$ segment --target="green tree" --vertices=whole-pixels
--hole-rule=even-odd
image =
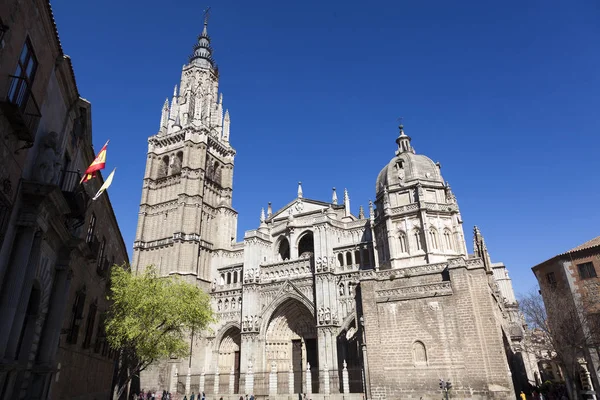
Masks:
[[[111,269],[111,290],[109,296],[111,303],[106,324],[107,339],[112,348],[118,351],[121,357],[117,399],[121,396],[132,378],[158,360],[170,357],[184,357],[188,355],[190,347],[189,341],[190,333],[204,330],[214,319],[208,295],[195,285],[186,282],[175,276],[159,277],[154,267],[149,266],[143,274],[133,275],[128,266],[115,266]]]

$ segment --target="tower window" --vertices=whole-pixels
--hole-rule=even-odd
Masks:
[[[554,288],[557,284],[556,277],[554,272],[551,272],[546,274],[546,278],[549,285]]]
[[[164,156],[159,164],[159,166],[157,176],[158,178],[162,178],[166,177],[168,173],[169,163],[169,158],[168,156]]]
[[[444,240],[445,246],[447,250],[453,250],[452,237],[452,236],[451,232],[447,229],[445,229],[443,234],[444,236]]]
[[[415,365],[426,365],[427,363],[427,355],[425,346],[422,342],[418,341],[416,341],[413,345],[413,357]]]
[[[415,229],[413,233],[414,240],[415,242],[415,246],[416,250],[420,251],[424,248],[422,248],[421,238],[421,234],[419,229]]]
[[[581,279],[585,279],[596,278],[597,276],[595,269],[592,262],[588,262],[580,264],[577,265],[579,273]]]
[[[407,250],[406,236],[404,232],[402,231],[400,231],[398,236],[399,240],[399,249],[401,253],[405,253],[409,252]]]
[[[430,243],[432,247],[432,249],[438,249],[438,243],[437,232],[434,228],[430,228],[429,232],[430,238]]]

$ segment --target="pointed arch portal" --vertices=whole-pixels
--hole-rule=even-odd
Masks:
[[[312,393],[318,393],[319,385],[318,373],[319,369],[316,325],[314,316],[306,306],[296,299],[288,299],[277,307],[270,318],[266,332],[266,347],[267,365],[276,362],[278,371],[285,371],[292,367],[294,372],[294,393],[300,393],[305,392],[305,373],[307,363],[311,365],[312,387]]]
[[[227,373],[233,370],[235,375],[234,388],[235,393],[239,393],[240,360],[240,355],[241,335],[240,330],[237,326],[232,326],[224,333],[218,347],[218,367],[220,372]]]

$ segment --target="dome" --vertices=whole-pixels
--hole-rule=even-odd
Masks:
[[[405,186],[417,181],[424,183],[444,184],[439,167],[429,158],[423,155],[415,154],[413,149],[410,144],[410,137],[404,134],[402,126],[400,126],[400,135],[397,140],[398,146],[397,155],[382,169],[377,178],[376,187],[376,192],[379,193],[387,186],[389,190],[400,186]]]

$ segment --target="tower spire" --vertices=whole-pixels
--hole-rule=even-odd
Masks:
[[[347,189],[344,189],[344,200],[345,212],[345,216],[350,216],[351,212],[350,211],[350,201],[348,191]]]
[[[411,142],[411,138],[407,135],[404,132],[403,126],[401,123],[399,126],[399,135],[397,139],[396,140],[397,145],[398,143],[398,148],[396,151],[396,155],[407,152],[411,152],[414,154],[415,152],[410,143]]]
[[[214,60],[212,56],[212,48],[210,45],[210,37],[207,30],[208,22],[210,11],[210,7],[205,10],[204,15],[204,23],[202,33],[198,37],[198,41],[193,47],[193,54],[189,57],[189,62],[207,68],[211,68],[211,69],[216,67]]]
[[[332,191],[332,204],[337,205],[338,203],[338,199],[335,186],[334,188],[333,186]]]
[[[298,189],[297,196],[298,198],[302,198],[303,196],[302,183],[300,182],[298,182]]]

